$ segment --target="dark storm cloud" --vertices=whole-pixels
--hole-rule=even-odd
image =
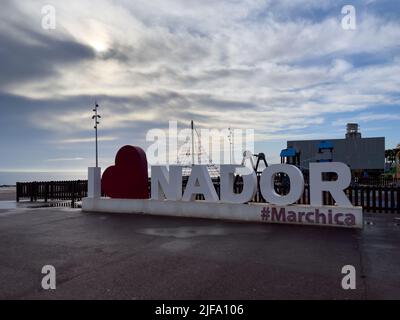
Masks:
[[[55,74],[60,66],[73,63],[78,63],[83,60],[96,58],[93,50],[89,47],[69,39],[59,39],[51,35],[45,35],[38,32],[16,25],[13,27],[22,34],[24,38],[20,38],[13,37],[11,33],[0,32],[0,41],[1,45],[0,52],[0,85],[29,81],[33,79],[40,81],[41,78]]]
[[[116,96],[98,95],[96,98],[100,105],[100,112],[103,116],[102,121],[102,131],[108,134],[122,136],[142,136],[146,130],[153,128],[162,128],[168,125],[168,120],[176,120],[186,128],[192,119],[201,127],[208,125],[210,114],[199,113],[199,108],[211,112],[215,109],[230,112],[234,109],[245,109],[254,108],[251,104],[222,100],[209,95],[193,94],[187,94],[171,91],[160,91],[158,92],[150,92],[144,95]],[[0,126],[5,136],[19,137],[25,139],[35,137],[43,140],[56,139],[58,135],[73,138],[85,136],[92,128],[92,123],[90,117],[91,109],[94,102],[94,97],[89,95],[79,95],[60,98],[49,98],[37,99],[3,93],[0,93]],[[150,119],[140,118],[140,114],[145,114],[150,110],[158,117]],[[85,113],[89,115],[82,117],[76,117],[72,115]],[[50,131],[54,133],[49,136]]]

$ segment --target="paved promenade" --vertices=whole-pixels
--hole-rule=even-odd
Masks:
[[[366,221],[370,222],[363,231],[357,230],[316,227],[237,223],[218,221],[119,214],[84,214],[78,209],[56,208],[29,209],[18,208],[14,209],[0,209],[0,299],[239,299],[400,299],[400,220],[395,219],[396,215],[366,215]],[[45,291],[41,288],[41,267],[47,264],[54,265],[57,272],[57,290]],[[357,271],[357,290],[346,290],[341,289],[341,267],[349,264],[354,265]]]

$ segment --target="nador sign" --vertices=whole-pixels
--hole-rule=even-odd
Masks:
[[[169,166],[169,170],[166,166],[151,166],[151,198],[155,200],[194,201],[197,194],[204,194],[205,201],[212,202],[235,203],[246,203],[253,199],[257,190],[257,178],[254,170],[242,176],[243,182],[243,189],[241,193],[237,194],[233,192],[233,186],[236,174],[238,170],[246,171],[247,168],[237,165],[220,165],[220,199],[218,196],[208,172],[206,165],[194,165],[182,196],[182,166]],[[295,166],[287,164],[276,164],[268,167],[262,172],[260,180],[260,191],[266,201],[271,204],[280,205],[289,205],[298,201],[304,192],[304,178],[302,172]],[[353,207],[343,190],[349,186],[351,179],[350,169],[343,163],[332,162],[330,163],[310,163],[310,201],[312,206],[323,206],[322,197],[323,191],[329,191],[339,207]],[[288,176],[290,183],[290,192],[286,195],[281,195],[276,193],[274,186],[275,174],[284,173]],[[326,181],[322,179],[324,173],[334,173],[338,175],[336,181]]]
[[[255,172],[243,166],[235,165],[220,165],[220,191],[218,195],[205,165],[194,165],[184,190],[182,180],[182,166],[151,166],[151,192],[149,197],[147,182],[148,177],[146,156],[143,150],[137,147],[125,146],[117,153],[115,165],[106,169],[101,180],[102,190],[111,198],[101,198],[97,195],[91,195],[83,200],[83,211],[144,213],[150,214],[252,221],[349,227],[362,228],[362,208],[353,206],[344,192],[351,182],[351,172],[346,164],[335,162],[311,163],[309,176],[310,194],[310,205],[299,205],[295,204],[303,194],[305,185],[303,174],[296,166],[285,164],[270,165],[262,172],[259,183],[260,192],[267,203],[251,203],[257,191],[258,185]],[[278,194],[274,187],[275,175],[285,173],[290,183],[290,191],[284,195]],[[336,206],[323,206],[323,192],[329,192],[334,200]],[[237,175],[242,177],[243,187],[240,193],[234,193],[234,182]],[[335,181],[325,181],[323,178],[325,173],[336,174]],[[195,200],[198,194],[204,195],[204,200]]]

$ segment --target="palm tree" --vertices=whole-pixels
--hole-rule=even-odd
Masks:
[[[392,165],[395,161],[396,155],[396,151],[398,150],[394,149],[387,149],[389,150],[385,150],[385,155],[386,161],[390,163]]]

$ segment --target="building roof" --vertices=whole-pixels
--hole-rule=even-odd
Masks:
[[[286,149],[283,149],[280,154],[281,157],[292,157],[296,155],[296,149],[291,147],[290,147]]]

